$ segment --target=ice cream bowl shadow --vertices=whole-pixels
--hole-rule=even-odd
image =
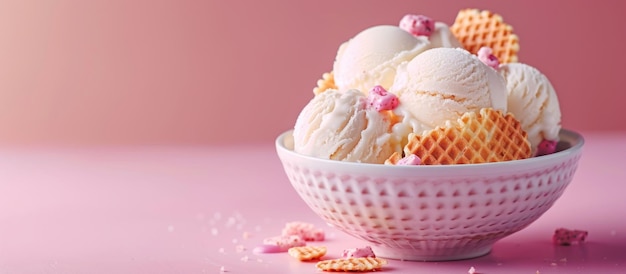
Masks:
[[[561,130],[557,151],[553,154],[514,161],[479,164],[424,166],[398,166],[335,161],[305,156],[293,151],[292,130],[280,135],[275,142],[277,153],[290,183],[307,205],[330,226],[364,241],[364,245],[370,245],[378,256],[390,259],[425,261],[439,261],[469,259],[488,254],[496,241],[523,229],[535,221],[551,207],[565,191],[572,180],[581,156],[584,140],[580,134],[567,130]]]

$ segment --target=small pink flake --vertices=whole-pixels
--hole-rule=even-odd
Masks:
[[[392,110],[396,108],[399,104],[399,100],[396,95],[387,91],[386,89],[379,85],[375,85],[369,92],[367,99],[367,106],[371,107],[377,111]]]
[[[588,235],[588,231],[576,230],[571,230],[563,228],[560,228],[555,230],[554,234],[552,239],[554,244],[561,245],[570,245],[573,243],[583,243]]]
[[[497,70],[499,67],[499,63],[500,65],[498,58],[493,54],[493,50],[489,47],[481,47],[477,53],[477,55],[480,61],[481,61],[488,66],[493,68]]]
[[[430,36],[435,29],[435,21],[427,16],[421,15],[407,14],[400,20],[399,27],[404,30],[416,36]]]
[[[342,252],[342,257],[345,258],[353,258],[370,257],[375,258],[376,256],[370,246],[366,246],[362,248],[359,248],[347,249]]]
[[[220,267],[220,272],[222,273],[227,272],[226,268],[223,266]]]
[[[469,274],[476,274],[477,273],[475,268],[474,267],[470,267],[470,269],[468,271]]]
[[[300,238],[305,241],[323,241],[325,238],[325,234],[323,230],[315,227],[313,224],[302,222],[291,222],[286,224],[282,231],[281,235],[284,237],[296,236]]]
[[[397,162],[397,165],[419,165],[421,164],[421,160],[417,155],[413,154],[409,154],[409,155],[402,158]]]
[[[547,155],[554,153],[556,150],[557,145],[557,141],[543,139],[538,145],[536,153],[536,156],[540,156]]]

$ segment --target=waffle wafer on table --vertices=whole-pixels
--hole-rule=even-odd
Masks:
[[[343,272],[355,272],[376,271],[380,270],[383,266],[387,264],[386,260],[380,258],[370,257],[361,257],[359,258],[345,258],[321,261],[316,264],[317,268],[324,271]]]
[[[327,248],[323,246],[304,246],[300,247],[293,247],[288,250],[288,254],[297,259],[301,261],[307,261],[319,259],[325,255],[327,251]]]
[[[444,126],[428,131],[421,135],[413,134],[409,136],[409,140],[404,149],[404,155],[415,154],[421,159],[421,163],[426,165],[469,164],[525,159],[531,156],[531,149],[526,132],[522,129],[519,121],[514,118],[512,114],[505,114],[500,111],[485,107],[478,112],[468,112],[459,118],[456,124],[449,122]],[[387,160],[385,164],[396,164],[402,157],[396,152]]]
[[[466,50],[476,55],[478,51],[483,46],[492,48],[495,55],[501,63],[506,63],[517,62],[518,59],[517,54],[519,50],[519,40],[518,36],[514,34],[512,26],[505,23],[500,15],[486,10],[481,11],[477,9],[464,9],[459,11],[454,23],[450,28],[455,37],[459,40]]]

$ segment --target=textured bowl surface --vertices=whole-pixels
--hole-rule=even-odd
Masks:
[[[281,134],[276,140],[276,150],[291,184],[307,205],[330,225],[371,245],[378,256],[392,259],[433,261],[466,259],[486,255],[496,241],[526,227],[547,211],[562,194],[574,175],[584,142],[582,136],[572,131],[561,130],[557,153],[523,160],[494,163],[446,166],[395,166],[334,161],[304,156],[293,152],[291,130]]]

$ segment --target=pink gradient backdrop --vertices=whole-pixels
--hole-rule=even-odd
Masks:
[[[0,144],[190,144],[256,142],[271,142],[281,132],[291,127],[300,109],[312,96],[311,89],[322,72],[330,70],[337,46],[361,30],[375,24],[395,24],[405,13],[421,13],[452,24],[458,10],[466,7],[487,8],[499,13],[514,27],[521,40],[520,60],[538,68],[549,76],[559,95],[564,127],[582,131],[605,130],[626,130],[626,120],[621,117],[626,93],[619,81],[623,79],[625,30],[623,12],[626,8],[624,1],[561,1],[396,1],[391,4],[385,1],[213,1],[83,0],[33,1],[8,0],[0,2]]]

